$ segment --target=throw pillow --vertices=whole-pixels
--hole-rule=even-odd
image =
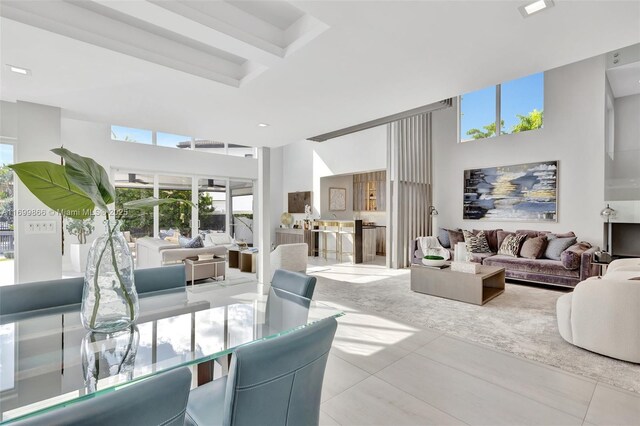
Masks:
[[[545,253],[545,257],[549,259],[561,261],[561,253],[571,246],[576,243],[576,237],[560,238],[555,237],[555,239],[552,235],[549,239]]]
[[[500,247],[501,247],[504,240],[508,235],[515,235],[515,233],[506,231],[499,230],[497,233],[497,251],[499,251]]]
[[[524,258],[533,259],[538,259],[544,255],[547,244],[547,240],[546,236],[540,236],[532,238],[527,238],[523,244],[520,252],[520,256]]]
[[[528,238],[533,238],[545,235],[549,233],[549,231],[526,230],[516,230],[517,235],[518,234],[526,234]]]
[[[475,235],[468,231],[464,229],[463,234],[464,238],[468,251],[472,253],[491,253],[487,240],[485,236],[484,231],[480,231],[477,235]]]
[[[181,247],[186,248],[200,248],[204,247],[203,242],[200,236],[200,235],[195,236],[197,237],[191,238],[179,236],[179,243]]]
[[[549,234],[552,235],[558,238],[565,238],[576,237],[575,233],[572,231],[568,231],[570,232],[562,233],[553,233]]]
[[[514,257],[518,257],[518,253],[520,252],[520,248],[522,244],[526,238],[526,234],[512,234],[505,237],[499,249],[498,254],[503,255]]]
[[[164,238],[164,240],[170,243],[179,244],[179,236],[177,235],[175,236],[168,236]]]
[[[462,231],[453,230],[449,229],[448,231],[450,243],[450,247],[455,247],[457,243],[462,242],[464,242],[464,235]]]
[[[439,228],[438,230],[437,237],[441,245],[445,248],[450,248],[451,246],[448,230],[443,228]]]
[[[573,245],[561,253],[561,260],[564,267],[569,270],[574,270],[579,268],[581,263],[581,258],[583,253],[588,250],[592,247],[590,243],[586,242],[580,242]]]
[[[498,239],[498,235],[497,237],[498,232],[502,231],[502,229],[496,229],[492,230],[483,230],[489,246],[490,252],[497,253],[499,248]],[[473,229],[473,233],[477,235],[481,231]]]

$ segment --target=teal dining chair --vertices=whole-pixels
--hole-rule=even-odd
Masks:
[[[272,426],[287,425],[317,425],[319,421],[320,402],[323,379],[327,360],[338,322],[333,318],[328,318],[306,327],[272,339],[261,341],[237,348],[233,354],[228,376],[206,384],[192,390],[189,399],[185,424],[189,425],[212,426],[216,425],[233,426],[268,425]]]
[[[187,366],[167,372],[162,372],[146,380],[106,393],[94,396],[88,399],[59,408],[46,413],[12,423],[16,426],[76,426],[99,425],[138,426],[183,426],[185,419],[185,411],[191,383],[191,373]]]
[[[277,269],[274,274],[272,279],[271,286],[275,288],[289,292],[308,299],[312,299],[316,283],[316,278],[303,273],[290,271],[281,269]]]
[[[59,307],[81,303],[82,299],[84,281],[82,277],[73,278],[0,286],[0,315],[9,315],[19,313]],[[183,288],[187,285],[184,265],[180,264],[155,268],[141,269],[134,271],[136,290],[140,294],[156,291],[178,288]]]

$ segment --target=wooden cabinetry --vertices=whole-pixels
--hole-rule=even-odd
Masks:
[[[386,171],[358,174],[353,175],[353,207],[354,211],[386,211]]]
[[[276,245],[287,244],[303,243],[307,243],[308,247],[308,256],[314,256],[313,250],[317,248],[317,241],[314,234],[311,230],[295,229],[276,229]]]
[[[382,256],[386,255],[386,227],[381,226],[377,226],[376,229],[376,254],[378,255],[382,255]]]

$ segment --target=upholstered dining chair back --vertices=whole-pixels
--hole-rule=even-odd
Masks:
[[[187,408],[186,425],[209,426],[213,425],[238,426],[271,425],[275,426],[294,425],[319,425],[320,399],[324,373],[329,352],[337,326],[335,318],[330,318],[272,339],[259,341],[237,348],[233,355],[228,375],[200,386],[191,391]]]
[[[12,423],[17,426],[38,426],[42,425],[53,426],[108,425],[131,426],[183,426],[191,381],[191,372],[186,366],[172,371],[162,373],[138,383],[54,410],[50,412]]]
[[[57,307],[81,303],[82,299],[84,281],[82,277],[64,279],[0,286],[0,315],[6,315]]]
[[[8,315],[44,309],[54,308],[81,303],[82,299],[84,281],[82,277],[26,283],[4,286],[0,286],[0,315]],[[134,270],[136,290],[138,294],[187,286],[184,265],[172,265],[162,267]]]
[[[136,291],[140,294],[156,291],[178,288],[184,288],[186,285],[186,279],[185,266],[182,264],[172,265],[152,268],[140,269],[134,271]]]
[[[274,425],[317,425],[319,421],[320,402],[323,379],[328,356],[337,326],[336,319],[330,318],[307,327],[279,337],[238,348],[232,358],[225,394],[223,425],[235,426],[263,424]]]
[[[281,269],[277,269],[274,274],[271,284],[272,287],[286,291],[310,299],[312,299],[316,283],[316,277],[313,277],[300,272],[295,272]]]

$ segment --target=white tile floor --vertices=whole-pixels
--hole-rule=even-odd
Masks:
[[[430,330],[424,330],[396,319],[383,317],[375,313],[365,312],[358,307],[334,301],[326,301],[342,308],[347,314],[339,319],[339,326],[326,370],[321,409],[321,425],[439,425],[454,424],[487,425],[640,425],[640,395],[615,388],[538,363]],[[369,271],[372,275],[381,272],[378,266]],[[361,265],[356,272],[362,277],[363,269]]]

